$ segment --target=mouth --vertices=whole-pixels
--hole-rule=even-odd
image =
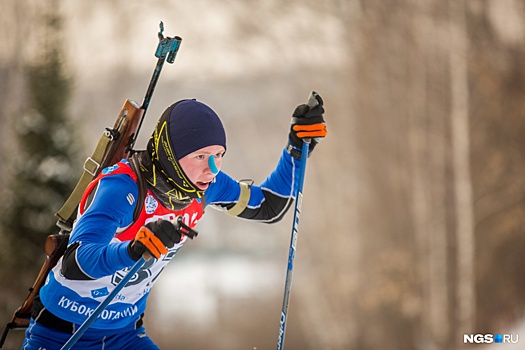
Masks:
[[[211,182],[206,182],[198,181],[197,180],[196,185],[200,190],[206,190],[208,187],[210,183]]]

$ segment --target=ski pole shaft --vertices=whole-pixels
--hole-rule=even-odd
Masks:
[[[133,266],[129,272],[126,275],[117,285],[112,291],[86,320],[63,346],[60,350],[69,350],[79,339],[105,309],[114,298],[120,292],[133,276],[136,272],[137,273],[144,264],[146,260],[144,257],[141,257]]]
[[[301,158],[301,163],[299,173],[297,198],[295,204],[291,240],[289,249],[288,266],[286,275],[282,309],[280,320],[280,328],[279,332],[277,350],[282,350],[284,345],[284,341],[286,325],[292,282],[292,278],[298,233],[303,194],[304,183],[306,170],[306,165],[308,156],[310,141],[309,139],[303,139]],[[311,108],[315,107],[318,103],[316,97],[317,93],[313,90],[309,98],[307,105]]]

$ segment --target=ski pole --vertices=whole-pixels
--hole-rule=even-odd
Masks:
[[[102,302],[88,318],[84,322],[65,344],[63,346],[60,350],[69,350],[79,339],[105,309],[108,305],[123,288],[129,281],[140,269],[144,265],[146,261],[145,257],[141,257],[133,266],[129,272],[126,275],[117,285],[113,290]]]
[[[88,318],[84,322],[65,344],[63,346],[60,350],[70,350],[72,347],[105,309],[116,296],[126,285],[135,274],[140,270],[147,260],[153,258],[149,252],[145,252],[141,258],[136,262],[130,270],[107,297],[102,302]],[[192,229],[183,222],[182,216],[179,216],[171,222],[176,226],[177,230],[181,233],[192,239],[198,235],[198,232]]]
[[[301,209],[303,195],[303,191],[309,147],[311,140],[309,139],[303,139],[301,158],[301,164],[299,172],[298,187],[297,198],[295,204],[293,223],[292,229],[291,240],[289,249],[288,266],[286,275],[284,292],[280,322],[280,328],[279,332],[277,350],[281,350],[283,349],[287,316],[290,296],[292,283],[292,278],[298,233],[299,224]],[[316,98],[317,94],[315,91],[312,91],[309,98],[307,105],[311,108],[315,107],[318,103]]]

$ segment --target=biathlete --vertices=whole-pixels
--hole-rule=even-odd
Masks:
[[[213,110],[203,103],[190,99],[177,102],[166,109],[158,121],[145,150],[137,152],[131,157],[105,169],[86,189],[79,207],[79,215],[72,231],[66,252],[51,272],[34,303],[31,321],[22,348],[28,350],[59,350],[126,274],[136,261],[146,254],[152,257],[121,291],[75,344],[73,349],[142,349],[159,349],[148,336],[142,322],[148,295],[160,273],[188,238],[188,231],[173,223],[180,216],[184,225],[192,229],[202,217],[205,205],[213,207],[237,217],[268,223],[278,222],[290,207],[297,193],[297,179],[303,138],[311,138],[310,152],[326,134],[322,99],[317,96],[319,104],[311,109],[305,105],[298,106],[293,113],[288,142],[273,172],[259,185],[236,181],[220,170],[226,149],[226,135],[221,120]],[[139,190],[142,182],[146,191]]]

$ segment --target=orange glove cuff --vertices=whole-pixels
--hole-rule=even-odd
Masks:
[[[154,235],[149,229],[145,227],[141,227],[136,236],[135,240],[143,244],[146,248],[154,257],[158,259],[163,254],[169,253],[166,247],[159,238]]]
[[[326,124],[322,123],[316,123],[318,124],[302,125],[295,125],[293,126],[293,130],[297,132],[297,136],[300,138],[317,137],[324,137],[327,135],[327,131]]]

